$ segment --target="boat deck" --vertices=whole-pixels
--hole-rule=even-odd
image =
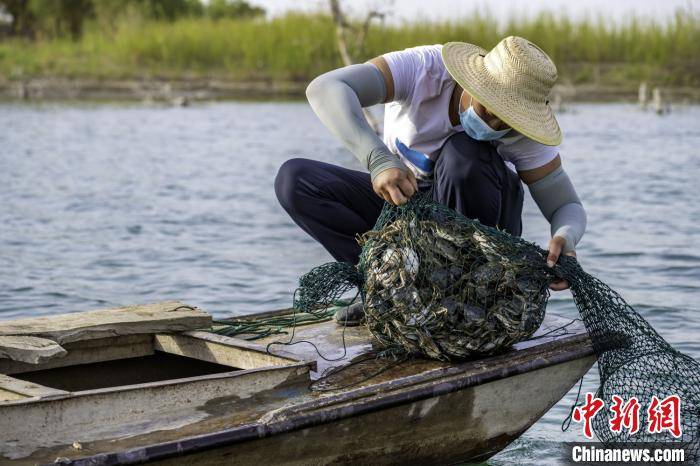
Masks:
[[[295,329],[291,345],[289,336],[274,335],[254,341],[258,344],[266,346],[271,343],[269,350],[276,353],[315,363],[316,368],[310,372],[311,379],[316,380],[320,378],[331,379],[334,386],[346,386],[350,384],[355,387],[377,385],[385,381],[426,373],[456,365],[431,359],[415,358],[397,364],[393,361],[374,357],[376,351],[381,350],[364,326],[346,327],[340,326],[333,321],[327,321],[312,325],[301,326]],[[561,340],[575,339],[587,336],[585,328],[580,320],[567,319],[557,315],[549,314],[533,337],[514,346],[500,357],[512,361],[513,355],[527,348],[532,348]],[[500,359],[496,357],[480,358],[458,364],[460,368],[473,367],[477,369],[493,363]],[[347,366],[360,366],[356,369],[337,370]],[[379,375],[368,377],[379,370],[383,370]],[[335,369],[336,375],[328,377]]]

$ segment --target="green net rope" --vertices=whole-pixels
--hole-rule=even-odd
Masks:
[[[222,335],[236,337],[251,341],[262,339],[276,335],[287,335],[291,329],[301,326],[315,324],[331,320],[338,310],[349,305],[351,300],[336,299],[331,302],[329,306],[313,309],[308,312],[296,311],[292,309],[287,313],[259,317],[254,315],[237,318],[217,319],[213,320],[213,326],[211,332]]]

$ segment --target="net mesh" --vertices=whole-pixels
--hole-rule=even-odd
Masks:
[[[549,294],[548,284],[562,278],[569,282],[574,300],[597,354],[600,383],[596,396],[605,402],[606,407],[593,420],[593,428],[600,440],[607,443],[630,442],[671,442],[686,449],[692,460],[697,461],[700,439],[700,363],[672,348],[647,322],[612,289],[583,270],[574,258],[563,255],[552,269],[546,266],[547,252],[536,245],[497,229],[485,226],[431,200],[428,195],[417,194],[407,204],[396,206],[386,204],[374,228],[358,238],[362,249],[359,264],[332,263],[319,266],[302,277],[295,295],[294,307],[304,313],[324,309],[353,288],[358,288],[364,303],[367,328],[386,349],[385,353],[396,355],[420,355],[443,360],[451,360],[499,352],[532,335],[542,323]],[[680,410],[681,436],[677,438],[669,430],[652,434],[645,428],[650,420],[646,409],[640,410],[640,430],[632,435],[627,428],[615,433],[610,429],[613,395],[627,400],[635,397],[643,404],[654,396],[661,399],[676,394],[681,398]]]

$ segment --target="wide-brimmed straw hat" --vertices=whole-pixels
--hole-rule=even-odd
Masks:
[[[562,134],[548,100],[548,95],[557,77],[556,67],[547,54],[534,44],[524,38],[511,36],[504,39],[489,52],[476,45],[460,42],[449,42],[442,47],[442,57],[447,70],[457,83],[496,116],[512,128],[529,138],[546,145],[558,145],[562,139]]]

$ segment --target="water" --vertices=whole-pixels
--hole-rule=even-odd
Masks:
[[[321,126],[305,103],[212,103],[183,108],[93,104],[0,105],[0,319],[174,299],[198,305],[220,317],[289,306],[298,275],[332,258],[291,221],[275,200],[273,181],[278,166],[290,157],[304,156],[355,168],[359,165]],[[564,163],[587,209],[590,224],[578,251],[583,267],[619,291],[672,345],[700,360],[700,276],[698,179],[700,175],[700,106],[680,108],[663,118],[628,105],[577,105],[559,117],[566,137],[561,149]],[[571,392],[513,445],[491,460],[489,464],[558,464],[561,442],[583,440],[578,426],[563,434],[559,428],[575,396]],[[550,229],[532,201],[526,200],[523,236],[545,246]],[[575,311],[568,291],[553,294],[549,310],[574,317]],[[583,387],[591,392],[597,383],[591,371]]]

